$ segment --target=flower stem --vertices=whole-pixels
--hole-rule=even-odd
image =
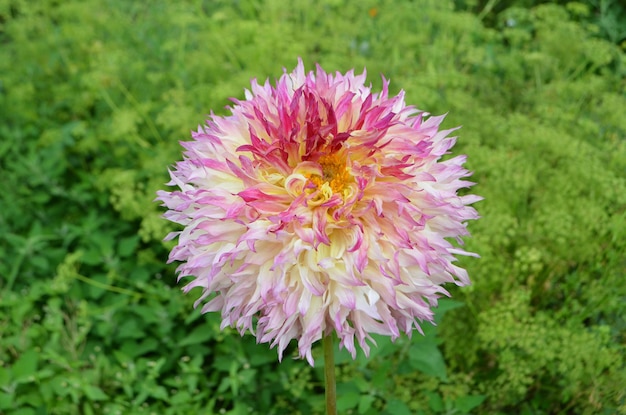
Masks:
[[[323,337],[324,362],[325,366],[325,385],[326,407],[326,415],[337,415],[336,400],[336,389],[335,370],[333,344],[333,337],[332,334]]]

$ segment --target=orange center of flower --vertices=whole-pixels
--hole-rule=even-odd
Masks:
[[[334,193],[341,192],[345,187],[350,177],[349,173],[346,166],[345,160],[334,152],[333,154],[326,154],[320,157],[318,161],[322,168],[322,176],[316,175],[312,175],[308,178],[320,189],[326,182]]]

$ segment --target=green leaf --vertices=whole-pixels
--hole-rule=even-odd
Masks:
[[[413,415],[410,409],[405,403],[401,401],[396,399],[388,400],[385,410],[385,414],[394,415]]]
[[[214,337],[214,334],[210,326],[206,325],[200,325],[193,329],[190,334],[184,337],[178,344],[179,347],[187,346],[206,342]]]
[[[337,408],[338,412],[343,413],[357,406],[359,403],[361,395],[357,392],[350,392],[346,393],[338,393],[337,402]]]
[[[0,367],[0,389],[1,391],[2,387],[8,386],[11,378],[11,375],[10,370],[3,367]]]
[[[11,415],[36,415],[36,413],[34,409],[30,408],[20,408],[15,411],[11,412]]]
[[[169,403],[174,406],[179,405],[183,405],[191,401],[192,397],[189,392],[182,390],[184,391],[178,391],[177,393],[173,394],[172,398],[169,401]]]
[[[465,306],[463,302],[453,300],[445,298],[443,298],[438,301],[438,306],[435,310],[435,321],[438,325],[442,321],[443,317],[447,311],[448,311]]]
[[[249,384],[253,383],[257,370],[253,369],[243,369],[245,370],[241,370],[237,373],[240,379],[243,384]]]
[[[371,381],[373,387],[384,390],[388,386],[386,386],[391,380],[389,373],[389,369],[385,365],[381,365],[381,367],[377,369],[373,376]]]
[[[101,401],[109,399],[109,397],[98,387],[90,385],[84,385],[82,388],[88,398],[89,399],[93,401]]]
[[[372,387],[371,383],[367,380],[362,377],[356,377],[352,379],[351,383],[354,384],[361,393],[366,393],[370,391],[371,391]]]
[[[82,410],[83,408],[82,414],[85,415],[94,415],[94,412],[91,406],[88,402],[85,402],[83,405]]]
[[[0,391],[0,410],[4,409],[8,409],[12,407],[14,395],[6,392]]]
[[[127,318],[119,325],[117,335],[120,338],[128,338],[135,339],[144,337],[145,334],[140,326],[139,321],[134,318]]]
[[[445,362],[439,349],[435,343],[431,341],[426,342],[417,342],[412,344],[410,350],[409,362],[412,367],[427,375],[437,377],[443,381],[447,381],[447,376]]]
[[[120,364],[124,364],[130,362],[131,360],[131,358],[126,354],[119,350],[113,350],[112,353]]]
[[[473,409],[477,407],[485,400],[486,396],[484,395],[470,395],[466,396],[462,396],[455,401],[455,407],[464,413],[470,413]]]
[[[146,338],[144,341],[140,342],[129,340],[123,342],[121,348],[122,352],[132,358],[138,357],[155,350],[158,348],[159,344],[157,340],[153,338]]]
[[[445,406],[443,400],[439,394],[434,392],[427,392],[429,407],[432,410],[436,412],[441,412],[444,410]]]
[[[256,351],[250,354],[249,363],[253,366],[260,366],[268,363],[277,361],[277,357],[275,351],[259,348],[257,344],[254,345]]]
[[[134,235],[134,236],[123,238],[120,241],[118,245],[118,253],[120,257],[124,258],[129,256],[133,253],[137,246],[139,241],[139,235]]]
[[[155,308],[147,305],[135,305],[132,309],[133,312],[137,314],[144,323],[163,323],[163,318],[160,314],[155,312]],[[131,278],[136,281],[135,274]],[[133,273],[138,275],[138,272]]]
[[[363,394],[365,395],[361,395],[358,406],[358,413],[361,414],[365,414],[371,407],[376,398],[373,395],[369,394]]]
[[[12,371],[14,379],[19,383],[28,381],[28,378],[35,375],[37,370],[38,363],[39,357],[39,353],[33,349],[30,349],[23,354],[22,354],[12,367]]]
[[[85,250],[83,255],[82,255],[81,259],[84,264],[91,265],[96,265],[101,263],[102,261],[102,256],[100,252],[100,251],[95,248],[90,248],[86,250]]]
[[[166,401],[168,397],[167,391],[163,386],[155,385],[150,385],[148,389],[151,397],[165,401]]]

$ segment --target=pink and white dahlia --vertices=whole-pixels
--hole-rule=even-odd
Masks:
[[[193,277],[184,288],[185,293],[199,286],[203,291],[195,306],[203,302],[202,312],[221,311],[222,327],[235,326],[242,335],[248,330],[260,341],[278,347],[279,359],[290,341],[296,339],[300,356],[313,365],[312,344],[335,331],[341,345],[356,356],[355,340],[367,355],[372,332],[397,338],[402,331],[410,336],[413,329],[421,330],[419,322],[432,322],[438,296],[448,295],[442,283],[470,284],[466,271],[454,265],[455,255],[473,255],[449,243],[468,234],[465,221],[478,218],[477,212],[468,205],[481,199],[475,195],[458,196],[457,191],[473,184],[462,179],[470,174],[463,167],[465,155],[440,161],[456,141],[447,134],[456,129],[438,130],[444,116],[432,116],[404,103],[404,93],[389,98],[387,79],[380,94],[365,85],[366,73],[327,74],[319,67],[306,74],[301,60],[292,74],[285,72],[275,84],[253,82],[243,101],[235,100],[228,117],[213,116],[192,135],[193,141],[183,143],[184,157],[171,172],[171,185],[181,189],[171,192],[159,191],[159,198],[168,209],[164,217],[183,226],[182,230],[168,235],[166,239],[179,238],[168,261],[180,261],[179,278]]]

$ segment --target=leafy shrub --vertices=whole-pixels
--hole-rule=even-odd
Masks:
[[[212,108],[222,114],[230,96],[240,97],[250,77],[275,77],[302,55],[309,68],[318,61],[328,70],[368,69],[375,87],[382,72],[407,93],[407,101],[436,114],[450,111],[447,123],[464,125],[456,152],[466,152],[484,201],[477,206],[483,218],[472,226],[469,248],[483,257],[463,262],[476,284],[464,290],[451,288],[455,301],[442,301],[438,327],[424,327],[426,334],[392,343],[380,337],[370,359],[338,355],[340,408],[360,414],[521,413],[625,413],[625,330],[626,186],[625,53],[594,24],[592,9],[579,3],[503,9],[489,18],[460,10],[452,1],[297,1],[288,6],[278,0],[150,2],[0,0],[0,187],[0,412],[10,415],[92,413],[218,413],[245,414],[320,413],[323,403],[321,356],[315,369],[287,357],[279,365],[275,352],[229,330],[219,331],[219,316],[192,311],[193,294],[186,298],[175,287],[174,265],[164,265],[170,245],[160,240],[170,230],[153,198],[167,180],[167,166],[181,156],[179,144]]]

